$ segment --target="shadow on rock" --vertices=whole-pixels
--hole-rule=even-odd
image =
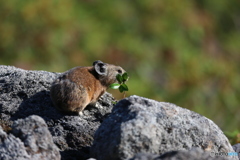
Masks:
[[[29,98],[24,98],[26,97],[25,94],[21,93],[24,94],[20,97],[23,97],[23,101],[22,102],[19,106],[19,108],[12,117],[11,119],[14,120],[21,118],[24,118],[31,115],[37,115],[41,117],[46,121],[48,121],[62,118],[64,115],[64,114],[60,112],[53,106],[50,96],[50,92],[45,90],[43,91],[38,92]]]
[[[122,125],[124,123],[135,119],[136,117],[136,113],[132,112],[131,111],[127,109],[129,105],[131,105],[130,101],[123,99],[122,101],[115,106],[112,112],[109,116],[101,125],[97,130],[94,136],[94,142],[91,148],[91,156],[101,160],[105,159],[108,160],[113,159],[111,160],[117,159],[121,156],[119,152],[119,144],[121,143]]]

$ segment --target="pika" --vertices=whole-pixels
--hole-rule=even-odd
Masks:
[[[110,64],[104,63],[99,60],[94,62],[93,61],[93,66],[85,67],[76,67],[69,70],[61,74],[52,84],[50,91],[50,95],[53,103],[55,107],[61,111],[68,112],[77,113],[81,116],[82,112],[87,105],[95,105],[100,96],[104,94],[110,84],[117,82],[116,77],[117,73],[121,75],[126,71],[119,66],[117,66]]]

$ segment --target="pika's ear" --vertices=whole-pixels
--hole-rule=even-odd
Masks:
[[[93,65],[95,70],[99,75],[104,75],[102,76],[107,75],[107,73],[106,64],[99,60],[94,62],[93,61]]]

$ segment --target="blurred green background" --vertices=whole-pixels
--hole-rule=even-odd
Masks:
[[[231,133],[239,133],[240,112],[239,108],[240,100],[240,0],[186,0],[182,1],[176,0],[101,0],[39,0],[35,1],[31,0],[12,0],[8,1],[0,0],[0,65],[13,65],[24,69],[39,70],[45,70],[55,72],[62,72],[76,66],[90,66],[93,61],[97,60],[122,66],[129,74],[131,78],[127,83],[130,89],[126,96],[135,94],[160,101],[170,102],[182,107],[190,109],[211,119],[224,131]],[[122,95],[113,90],[109,90],[116,98],[120,99]]]

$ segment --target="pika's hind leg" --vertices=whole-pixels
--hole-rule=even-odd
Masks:
[[[84,108],[85,109],[89,102],[84,104],[83,104],[79,107],[76,108],[75,112],[77,112],[79,116],[83,116],[84,115],[83,112]]]
[[[81,85],[79,85],[75,83],[68,80],[65,81],[66,84],[64,88],[63,87],[64,95],[63,97],[65,97],[64,100],[66,104],[65,110],[66,110],[77,113],[78,114],[85,108],[90,101],[88,97],[88,94],[85,88]]]
[[[78,97],[75,101],[77,102],[71,107],[73,108],[73,112],[80,114],[78,115],[83,115],[82,111],[84,110],[89,103],[89,102],[88,98],[84,97],[86,98],[81,97],[83,98],[79,98],[78,100]]]

